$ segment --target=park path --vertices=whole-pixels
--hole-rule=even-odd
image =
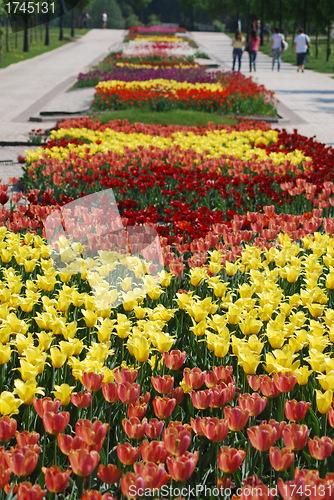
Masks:
[[[317,73],[306,69],[304,73],[297,73],[295,66],[282,62],[280,73],[271,69],[271,57],[259,52],[257,56],[257,71],[249,73],[248,53],[243,53],[241,72],[252,77],[257,82],[264,85],[267,89],[275,92],[277,98],[280,102],[279,113],[285,118],[281,123],[273,125],[278,128],[284,128],[291,132],[297,128],[299,133],[308,137],[315,137],[320,142],[334,146],[334,80],[331,75]],[[221,33],[201,32],[193,32],[192,34],[195,40],[207,54],[214,59],[221,65],[222,69],[231,70],[232,66],[232,54],[231,39],[226,35]]]

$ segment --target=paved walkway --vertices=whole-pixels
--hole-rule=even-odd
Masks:
[[[73,85],[79,72],[85,72],[112,50],[121,42],[124,34],[124,30],[92,30],[80,39],[55,50],[0,70],[0,141],[26,141],[30,130],[40,128],[47,129],[55,125],[56,119],[39,123],[29,121],[30,116],[37,116],[41,110],[51,110],[56,103],[61,105],[66,111],[75,111],[78,102],[83,102],[78,93],[65,92]],[[334,80],[329,76],[306,70],[305,73],[297,73],[294,66],[282,62],[281,72],[271,71],[271,57],[258,53],[257,73],[251,73],[253,78],[268,89],[274,91],[280,102],[279,110],[285,119],[276,127],[283,127],[292,132],[296,127],[301,134],[315,138],[329,145],[334,145]],[[194,32],[193,36],[202,49],[221,65],[222,69],[230,70],[232,65],[232,51],[230,38],[220,33]],[[16,156],[27,148],[0,147],[0,177],[5,182],[12,176],[19,176],[21,172],[19,165],[15,164]],[[248,75],[248,54],[244,53],[241,71]],[[92,90],[82,90],[83,97]]]
[[[320,74],[306,69],[304,73],[297,73],[295,66],[287,63],[282,63],[280,72],[271,70],[271,58],[259,52],[257,56],[257,71],[249,74],[249,61],[247,52],[243,54],[241,72],[252,76],[254,80],[275,92],[277,98],[280,102],[279,112],[290,121],[277,126],[277,128],[285,128],[290,132],[297,128],[300,134],[310,137],[315,136],[319,142],[334,146],[334,80],[330,75]],[[193,32],[192,34],[195,40],[205,52],[218,62],[226,70],[232,70],[232,54],[231,39],[226,35],[219,33]]]

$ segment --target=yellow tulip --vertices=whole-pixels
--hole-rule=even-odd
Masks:
[[[133,336],[127,340],[127,346],[129,351],[135,358],[139,362],[144,362],[148,360],[150,353],[150,343],[147,338],[143,335],[139,336]]]
[[[84,319],[85,322],[87,327],[92,328],[94,327],[97,321],[97,315],[95,311],[89,310],[81,309]]]
[[[14,392],[24,404],[28,405],[32,405],[36,394],[44,396],[45,392],[41,387],[37,387],[36,379],[32,378],[24,382],[19,379],[14,380],[14,384],[15,388]]]
[[[60,399],[62,407],[63,406],[68,405],[70,402],[70,396],[75,386],[69,386],[68,384],[64,383],[63,384],[54,386],[55,390],[56,391],[51,391],[54,395],[54,397]]]
[[[333,396],[333,392],[332,390],[328,390],[324,392],[320,392],[322,391],[315,389],[316,395],[316,402],[318,410],[321,414],[324,414],[328,413],[330,407],[331,407]]]
[[[0,345],[0,365],[4,365],[5,364],[10,360],[12,351],[9,344],[3,345],[1,342]]]
[[[18,408],[22,405],[23,401],[19,398],[15,398],[14,394],[8,391],[3,391],[0,395],[0,414],[9,416],[14,414],[18,414],[19,412]]]
[[[173,345],[175,341],[175,337],[170,336],[168,333],[161,332],[157,332],[151,339],[153,344],[158,350],[161,354],[165,351],[169,351]]]
[[[318,379],[321,386],[324,391],[333,390],[334,390],[334,371],[330,371],[325,374],[321,374],[317,376],[317,380]]]
[[[50,350],[50,356],[53,368],[61,368],[65,363],[67,359],[67,357],[64,353],[63,355],[62,353],[58,347],[53,346]]]

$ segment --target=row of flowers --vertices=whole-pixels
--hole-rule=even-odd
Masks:
[[[330,499],[332,476],[324,477],[324,471],[331,470],[334,432],[332,345],[333,339],[333,238],[322,235],[304,238],[303,245],[294,243],[288,237],[281,237],[279,246],[263,252],[257,247],[247,247],[234,265],[223,264],[221,251],[212,252],[206,266],[194,268],[179,278],[164,273],[160,287],[156,285],[143,296],[131,299],[131,283],[125,278],[123,305],[114,310],[98,310],[86,285],[85,276],[57,275],[48,256],[49,250],[42,238],[28,234],[24,237],[2,230],[1,355],[1,376],[0,411],[3,415],[17,414],[21,423],[18,435],[16,420],[0,419],[1,440],[7,444],[3,450],[3,487],[8,491],[15,476],[39,483],[40,474],[58,475],[58,492],[67,489],[70,473],[88,479],[82,482],[74,480],[77,495],[89,485],[105,492],[101,482],[114,485],[111,495],[121,493],[128,498],[140,498],[138,491],[159,489],[169,481],[189,481],[190,487],[200,483],[205,469],[206,485],[235,489],[252,473],[275,482],[292,464],[308,471],[319,466],[322,479],[310,472],[308,487],[314,488],[311,498],[318,498],[325,486]],[[281,498],[292,498],[290,489],[299,482],[299,472],[291,484],[286,482],[292,476],[287,473],[279,481]],[[51,471],[37,468],[40,457],[47,456]],[[51,492],[55,483],[45,479],[47,487]],[[99,467],[97,477],[94,472],[100,461],[108,468]],[[69,424],[75,433],[65,433]],[[32,403],[41,421],[34,416]]]

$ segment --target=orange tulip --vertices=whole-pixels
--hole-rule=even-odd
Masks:
[[[215,417],[203,417],[201,421],[201,427],[204,435],[210,440],[214,442],[218,442],[223,441],[226,437],[228,433],[228,424],[227,420],[223,419],[219,419]]]
[[[127,408],[127,414],[129,418],[133,417],[137,417],[140,420],[142,420],[146,413],[147,409],[147,404],[145,403],[141,403],[137,400],[136,402],[129,404]]]
[[[22,447],[21,446],[17,446],[7,451],[5,455],[5,459],[8,467],[14,474],[20,477],[30,475],[36,468],[39,457],[39,453],[35,450],[30,447],[26,446]]]
[[[62,471],[58,466],[54,465],[49,468],[41,467],[45,477],[45,483],[46,487],[50,492],[57,493],[64,491],[67,487],[69,483],[71,472],[71,470]]]
[[[294,423],[286,425],[283,429],[282,434],[285,446],[293,450],[299,450],[303,449],[306,445],[307,439],[308,439],[309,431],[308,426],[304,424],[301,425]]]
[[[288,448],[284,447],[286,448],[271,447],[269,451],[269,459],[272,466],[276,471],[282,471],[286,470],[290,467],[294,460],[294,453]]]
[[[193,473],[198,461],[199,452],[191,453],[187,451],[182,456],[176,457],[167,457],[167,465],[168,471],[172,479],[176,481],[187,481]]]
[[[151,439],[158,439],[161,434],[164,426],[164,422],[163,420],[159,420],[155,418],[152,418],[152,419],[148,421],[146,425],[145,432],[146,436],[150,438]]]
[[[151,377],[151,381],[153,386],[155,390],[161,394],[167,394],[173,389],[174,381],[174,377],[173,377],[169,375],[163,375],[165,376],[161,376]]]
[[[128,382],[124,382],[120,384],[119,384],[117,389],[119,398],[124,404],[129,404],[133,403],[137,401],[139,397],[141,388],[139,384],[135,383]]]
[[[100,464],[98,468],[98,476],[101,481],[107,484],[113,484],[117,482],[122,472],[123,471],[119,469],[113,464],[104,465]]]
[[[261,397],[258,393],[248,394],[250,393],[239,394],[238,401],[239,406],[243,410],[247,410],[250,416],[257,416],[263,412],[267,404],[267,397]]]
[[[115,402],[119,400],[118,389],[118,388],[117,384],[116,384],[112,382],[108,383],[103,383],[102,386],[102,391],[104,399],[108,402],[111,403]]]
[[[321,437],[315,436],[314,439],[308,439],[308,445],[309,451],[312,457],[318,460],[323,460],[327,458],[332,454],[334,447],[334,440],[328,436],[323,436]]]
[[[186,451],[190,445],[191,441],[191,433],[186,430],[179,430],[173,427],[169,427],[164,431],[163,440],[164,444],[167,451],[171,454],[177,456],[183,455]]]
[[[163,352],[163,356],[164,362],[167,368],[171,370],[180,370],[180,369],[184,362],[186,357],[186,352],[182,352],[178,350],[173,350],[169,352],[167,351]]]
[[[284,409],[285,415],[287,419],[294,422],[298,422],[304,418],[307,413],[309,408],[312,404],[309,402],[302,401],[298,402],[294,399],[292,400],[287,400],[284,405]]]
[[[283,372],[275,373],[273,377],[273,381],[275,385],[280,392],[285,393],[290,392],[295,386],[297,382],[297,377],[291,372],[286,371],[288,372]]]
[[[152,401],[154,412],[157,418],[161,419],[165,419],[169,417],[172,413],[176,405],[176,399],[174,398],[162,398],[158,396],[157,396]]]
[[[183,371],[183,376],[186,384],[189,388],[194,389],[200,389],[204,383],[205,381],[206,372],[201,372],[203,371],[199,368],[196,367],[192,369],[186,367]]]
[[[58,399],[53,400],[48,397],[44,397],[46,398],[42,398],[36,399],[34,400],[33,405],[38,415],[42,418],[44,413],[52,412],[57,413],[60,407],[61,401]]]
[[[68,457],[70,463],[74,474],[81,477],[85,477],[90,475],[97,466],[100,459],[100,456],[98,452],[93,450],[91,451],[82,448],[77,450],[71,450]]]
[[[140,439],[144,436],[146,428],[147,422],[146,418],[142,421],[141,421],[136,417],[132,417],[129,419],[122,419],[122,424],[123,428],[127,435],[130,439]]]
[[[0,419],[0,442],[6,442],[10,440],[14,435],[16,431],[17,427],[17,421],[14,419],[7,416],[2,416]]]
[[[63,412],[55,413],[50,411],[43,414],[42,421],[43,419],[43,424],[45,431],[49,434],[55,435],[63,432],[67,426],[69,422],[70,418],[70,412]]]
[[[116,449],[117,455],[119,460],[125,465],[131,465],[138,459],[140,451],[139,448],[134,447],[129,443],[125,443],[122,445],[118,443]]]
[[[260,451],[266,451],[271,447],[278,437],[278,433],[275,427],[265,423],[248,428],[247,431],[248,437],[253,447]]]
[[[220,450],[218,454],[218,465],[219,469],[225,473],[230,474],[234,473],[241,465],[244,460],[246,455],[246,451],[242,449],[231,448],[227,446],[223,446]]]
[[[224,409],[224,417],[228,423],[229,430],[236,431],[243,429],[246,425],[249,417],[249,413],[248,409],[243,409],[237,406],[233,407],[227,405]]]

